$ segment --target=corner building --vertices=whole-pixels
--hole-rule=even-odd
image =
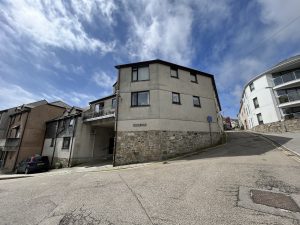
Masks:
[[[205,148],[219,143],[223,132],[221,115],[219,113],[221,108],[213,75],[196,70],[160,60],[153,60],[115,66],[118,70],[118,81],[116,85],[116,97],[117,105],[115,123],[115,138],[114,165],[121,165],[133,163],[162,160],[179,155]]]

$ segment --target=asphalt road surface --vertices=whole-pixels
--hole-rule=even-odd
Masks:
[[[209,225],[216,224],[265,224],[269,225],[300,224],[297,218],[276,215],[276,213],[267,213],[259,209],[250,209],[239,205],[239,191],[241,187],[274,190],[291,195],[300,193],[300,163],[296,157],[284,153],[262,138],[249,133],[237,132],[229,132],[228,137],[228,143],[200,154],[166,163],[157,163],[138,168],[101,172],[87,172],[64,174],[57,174],[0,181],[0,224],[59,224],[64,225],[105,224],[109,225],[136,224],[148,225],[157,224],[205,224]]]

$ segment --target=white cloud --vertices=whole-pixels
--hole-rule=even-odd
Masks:
[[[1,85],[0,92],[0,109],[5,109],[21,105],[39,100],[41,100],[41,97],[34,94],[24,89],[18,85],[8,83],[0,79],[0,87]]]
[[[92,0],[94,1],[88,0],[72,0],[72,7],[77,15],[83,18],[90,23],[92,22],[93,16],[99,16],[100,12],[104,18],[109,24],[113,23],[113,14],[117,7],[114,2],[115,1],[109,0]]]
[[[83,26],[78,19],[80,14],[73,15],[66,7],[62,1],[49,1],[44,2],[38,1],[11,1],[8,3],[2,3],[0,11],[4,19],[14,30],[19,35],[27,37],[39,44],[45,46],[49,46],[81,51],[99,51],[102,53],[106,53],[112,51],[114,47],[114,42],[106,43],[98,39],[92,37],[85,31]],[[105,11],[104,13],[109,13]]]
[[[168,1],[141,1],[135,6],[129,4],[126,13],[131,25],[129,33],[130,33],[130,37],[127,43],[127,47],[132,57],[144,60],[147,59],[151,59],[160,57],[183,64],[189,64],[192,54],[192,50],[190,40],[192,21],[193,23],[193,15],[192,10],[188,5],[182,4],[173,4]],[[137,13],[141,7],[143,9],[141,13]]]
[[[92,78],[94,82],[95,81],[98,86],[105,88],[111,88],[115,81],[115,79],[114,79],[110,76],[104,72],[96,72],[93,76]]]
[[[265,33],[265,38],[269,38],[272,37],[272,39],[280,42],[291,41],[299,41],[300,35],[299,29],[300,23],[300,16],[299,12],[300,6],[300,0],[286,0],[283,2],[279,0],[257,0],[261,7],[261,11],[260,18],[262,22],[269,26]]]

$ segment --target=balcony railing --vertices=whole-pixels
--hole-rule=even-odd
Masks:
[[[97,119],[102,119],[107,118],[114,117],[115,113],[115,110],[113,109],[109,109],[111,110],[101,110],[98,112],[92,111],[94,112],[88,111],[83,114],[83,119],[84,121],[88,120]]]
[[[296,93],[298,92],[294,93],[291,93],[283,95],[282,95],[278,97],[279,101],[280,104],[284,103],[291,102],[295,101],[300,100],[300,93]]]
[[[300,70],[295,70],[297,71],[290,72],[277,77],[273,79],[274,84],[275,86],[285,83],[298,79],[300,79]]]

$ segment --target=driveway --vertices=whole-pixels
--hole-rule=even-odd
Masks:
[[[249,202],[244,199],[249,198],[247,190],[264,190],[279,193],[296,198],[300,193],[300,164],[297,157],[284,153],[259,136],[243,132],[228,132],[228,144],[210,149],[206,152],[166,163],[156,163],[134,168],[110,171],[101,171],[61,174],[49,176],[38,176],[12,180],[0,180],[0,224],[129,224],[173,224],[238,224],[269,224],[288,224],[295,225],[300,223],[297,212],[273,208]]]

